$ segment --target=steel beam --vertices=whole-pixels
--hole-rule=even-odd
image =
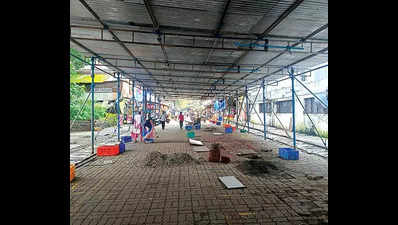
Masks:
[[[152,76],[158,77],[175,78],[186,78],[203,79],[218,79],[217,77],[207,76],[194,76],[184,75],[166,74],[152,74]],[[148,74],[140,73],[130,73],[137,76],[148,76]],[[234,81],[237,79],[224,78],[225,81]],[[247,79],[253,81],[256,79]],[[161,81],[160,79],[159,81]]]
[[[214,36],[214,30],[195,29],[187,28],[182,28],[178,33],[168,32],[163,31],[166,30],[171,30],[166,26],[160,25],[159,29],[163,30],[162,35],[166,37],[168,36],[181,37],[188,37],[191,39],[201,39],[199,38],[207,39],[211,38],[220,39],[240,41],[257,41],[259,36],[262,34],[258,34],[252,33],[253,34],[245,33],[241,33],[224,31],[223,34],[219,34],[218,36]],[[287,36],[283,35],[274,35],[268,34],[267,39],[275,41],[295,41],[300,40],[304,37]],[[83,29],[98,30],[100,34],[100,32],[107,30],[96,26],[87,25],[70,24],[71,29],[76,28]],[[126,32],[148,34],[154,34],[154,31],[149,31],[133,29],[112,28],[113,31],[122,32]],[[320,43],[327,43],[329,39],[315,38],[311,38],[305,42]],[[102,20],[106,23],[112,25],[112,21]],[[152,24],[145,25],[149,28],[153,28]],[[181,33],[181,31],[192,32],[196,33]],[[135,27],[144,27],[139,25]],[[230,36],[234,34],[236,36]],[[129,25],[128,23],[124,25]]]
[[[180,84],[185,85],[202,86],[209,86],[213,87],[214,85],[210,83],[196,82],[188,81],[184,81],[176,80],[178,81],[170,80],[171,78],[174,78],[175,77],[171,77],[167,80],[158,80],[158,81],[163,83],[164,84]],[[226,86],[229,84],[217,84],[217,86]],[[151,79],[141,79],[144,81],[151,81]],[[234,84],[236,85],[230,85],[233,86],[242,86],[238,84]]]
[[[289,8],[284,11],[267,29],[259,36],[259,38],[263,38],[269,35],[270,32],[277,26],[293,11],[304,1],[302,0],[296,0],[293,4],[289,6]]]
[[[257,44],[262,38],[267,36],[270,32],[271,31],[285,18],[300,4],[301,4],[302,0],[296,0],[283,14],[276,19],[274,23],[265,30],[264,31],[263,33],[258,36],[257,35],[257,40],[255,40],[255,44]],[[246,57],[249,52],[247,52],[249,51],[245,52],[238,58],[233,62],[233,64],[237,64],[245,57]]]
[[[107,29],[109,33],[110,33],[115,41],[118,42],[121,47],[135,60],[149,73],[150,73],[145,67],[135,56],[125,45],[112,30],[113,29],[110,29],[108,25],[104,23],[101,19],[91,8],[85,1],[86,0],[79,0],[88,11],[95,17],[98,22],[100,22],[104,29]],[[157,80],[155,79],[154,79],[155,81]]]
[[[205,64],[201,63],[195,63],[180,61],[170,61],[170,60],[167,62],[163,60],[154,60],[139,58],[140,61],[144,63],[153,63],[156,68],[156,64],[166,64],[163,66],[158,66],[161,67],[166,67],[168,63],[171,67],[178,65],[194,66],[209,67],[224,67],[233,68],[229,70],[231,71],[237,71],[238,69],[238,65],[234,65],[231,63],[213,62],[209,62]],[[253,68],[263,65],[261,64],[254,64],[247,63],[243,64],[239,64],[241,72],[247,70],[253,70]],[[118,56],[108,57],[104,56],[101,58],[108,60],[114,60],[117,62],[114,64],[118,64],[119,61],[126,61],[131,62],[131,59],[122,58],[118,58],[124,56]],[[268,65],[264,67],[267,68],[280,68],[284,66],[282,65]],[[309,69],[307,68],[301,68],[302,69]],[[299,69],[300,69],[300,67],[295,67]]]
[[[296,76],[294,76],[294,80],[295,78],[296,80],[297,81],[309,92],[325,107],[328,108],[328,105],[322,101],[319,97],[314,94],[309,88],[296,78]]]
[[[77,45],[85,50],[91,54],[96,58],[99,59],[108,65],[113,68],[117,71],[121,72],[125,72],[123,70],[116,66],[111,63],[105,59],[102,58],[102,57],[92,50],[88,48],[79,42],[75,40],[71,37],[70,40]],[[143,83],[143,82],[133,77],[130,77],[130,79],[134,79]],[[98,65],[100,64],[94,64],[94,66]],[[114,74],[113,77],[115,77]]]
[[[198,70],[192,70],[184,69],[166,68],[158,68],[150,67],[152,68],[146,67],[146,69],[151,70],[171,71],[181,72],[185,72],[200,73],[200,72],[207,73],[225,73],[225,71],[216,71]],[[138,69],[143,69],[145,68],[134,66],[119,66],[121,65],[117,66],[121,68]],[[239,72],[228,71],[228,73],[233,74],[239,74]],[[134,73],[126,73],[129,74],[136,74]]]
[[[144,2],[147,12],[149,15],[151,19],[153,26],[154,31],[157,33],[158,37],[157,39],[160,45],[164,56],[166,61],[168,62],[168,56],[164,47],[164,43],[162,43],[162,38],[160,33],[159,24],[156,18],[150,5],[149,0],[144,0]]]
[[[295,74],[294,76],[296,77],[310,72],[315,71],[322,68],[329,66],[327,65],[322,65],[324,66],[320,66],[303,72]],[[290,79],[289,74],[285,75],[288,77],[275,81],[273,81],[269,83],[267,83],[267,85],[271,85],[276,83],[276,84],[285,80],[286,80]],[[253,79],[257,81],[259,80],[257,79]],[[249,91],[251,90],[249,87]],[[257,88],[252,88],[255,89]],[[247,78],[246,80],[248,80]],[[297,67],[296,68],[297,70]]]
[[[248,85],[255,83],[264,78],[268,77],[281,71],[285,68],[291,67],[292,66],[296,64],[301,62],[318,55],[321,52],[328,51],[328,47],[327,47],[323,49],[310,55],[300,59],[286,66],[285,67],[268,74],[267,75],[257,79],[254,81],[248,83]],[[230,91],[233,91],[239,89],[239,88],[235,89]]]
[[[147,42],[129,41],[115,40],[96,38],[87,38],[75,36],[71,37],[77,40],[105,42],[124,44],[140,45],[145,46],[161,46],[173,48],[181,48],[202,49],[218,50],[229,51],[235,51],[246,52],[245,56],[248,52],[264,52],[264,49],[259,47],[255,48],[247,48],[237,47],[231,48],[229,47],[199,46],[191,44],[192,45],[171,44],[167,44],[153,43]],[[307,52],[300,50],[289,50],[292,52],[296,54],[307,54],[312,52]],[[269,50],[266,52],[275,53],[279,53],[285,51],[283,50]],[[237,66],[238,63],[233,64]],[[134,58],[135,60],[135,55]]]
[[[294,47],[302,43],[302,41],[304,41],[314,36],[328,28],[328,24],[326,24],[324,25],[313,32],[305,37],[303,40],[297,42],[290,47]],[[263,67],[281,56],[286,53],[290,51],[287,50],[285,50],[283,51],[266,62],[256,69],[257,70]],[[322,50],[317,52],[316,54],[314,53],[313,53],[310,55],[303,58],[305,58],[311,56],[311,57],[322,53],[326,51],[327,51],[328,48],[327,47]],[[250,75],[252,73],[248,73],[241,78],[241,80],[244,79]],[[277,72],[281,71],[282,70],[277,70]],[[265,75],[264,77],[266,77]],[[258,80],[260,80],[259,78]]]

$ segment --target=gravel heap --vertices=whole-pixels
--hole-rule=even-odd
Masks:
[[[177,166],[194,162],[200,164],[199,160],[195,159],[190,155],[186,153],[163,154],[157,151],[153,152],[148,153],[145,159],[145,166],[156,168],[157,167],[168,167]]]

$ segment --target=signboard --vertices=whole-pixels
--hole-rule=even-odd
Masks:
[[[74,75],[76,76],[71,76],[70,81],[72,83],[91,83],[91,75]],[[101,83],[108,79],[107,75],[103,74],[94,74],[94,83]]]

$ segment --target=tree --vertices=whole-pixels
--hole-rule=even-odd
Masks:
[[[75,83],[70,83],[70,118],[71,120],[75,119],[80,120],[89,120],[91,117],[91,108],[89,107],[91,104],[91,100],[88,100],[82,109],[83,105],[86,98],[85,91],[84,87]],[[79,60],[72,56],[73,55],[78,57],[88,62],[87,59],[83,59],[83,55],[75,49],[70,48],[70,54],[71,52],[70,61],[70,76],[74,76],[79,75],[77,71],[84,67],[85,63]],[[95,105],[94,108],[94,119],[100,119],[105,117],[106,109],[99,105]],[[78,113],[82,108],[81,112],[78,116]]]

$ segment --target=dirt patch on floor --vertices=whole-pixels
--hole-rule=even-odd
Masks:
[[[248,160],[240,162],[240,163],[237,167],[240,171],[246,175],[256,176],[260,176],[265,174],[269,174],[271,172],[277,171],[279,170],[277,166],[275,166],[272,162],[266,161],[263,159],[251,159],[253,160]]]
[[[199,164],[200,160],[194,158],[190,155],[186,153],[182,153],[164,154],[161,153],[156,151],[157,152],[152,152],[148,153],[146,157],[144,162],[144,166],[153,167],[153,168],[160,167],[169,167],[178,166],[186,164],[195,163]]]

